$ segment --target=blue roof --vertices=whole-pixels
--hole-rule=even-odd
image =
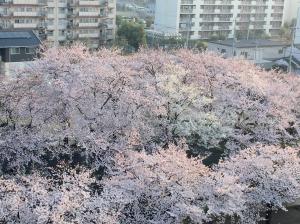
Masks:
[[[0,30],[0,48],[22,47],[36,47],[40,45],[41,43],[40,39],[38,38],[32,30],[12,31],[4,30]]]

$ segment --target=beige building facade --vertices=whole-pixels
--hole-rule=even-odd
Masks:
[[[284,7],[286,2],[292,0],[157,0],[156,5],[155,23],[154,28],[156,31],[170,33],[178,33],[185,37],[189,37],[192,39],[209,39],[214,36],[218,37],[231,38],[235,36],[239,36],[246,37],[250,31],[252,34],[256,35],[264,33],[268,35],[275,36],[279,34],[280,29],[283,24],[284,14]]]
[[[97,48],[114,40],[115,32],[116,4],[116,0],[0,0],[0,28],[5,29],[30,29],[34,30],[39,34],[40,38],[52,45],[62,45],[76,41],[80,41],[85,42],[90,48]]]

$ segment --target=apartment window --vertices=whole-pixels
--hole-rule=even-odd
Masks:
[[[80,23],[97,23],[98,21],[98,19],[96,18],[81,18],[80,21]]]
[[[49,8],[47,9],[49,14],[53,14],[54,12],[54,8]]]
[[[54,20],[47,20],[47,25],[53,25],[54,24]]]
[[[27,19],[26,18],[25,23],[30,24],[34,23],[33,22],[33,20],[31,19]]]
[[[53,36],[54,33],[53,30],[48,30],[47,35],[49,36]]]
[[[25,53],[28,54],[34,54],[34,48],[25,48]]]
[[[60,14],[64,14],[65,12],[65,8],[59,8],[59,12]]]
[[[80,8],[80,12],[97,12],[98,11],[97,8]]]
[[[25,20],[23,19],[16,19],[15,22],[16,23],[18,24],[25,23]]]
[[[20,54],[20,48],[11,48],[10,51],[11,54]]]
[[[112,30],[106,30],[106,34],[108,35],[112,35],[113,34]]]
[[[243,56],[247,59],[248,57],[248,52],[244,51],[242,51],[241,54]]]
[[[279,49],[278,53],[281,54],[283,54],[283,49]]]

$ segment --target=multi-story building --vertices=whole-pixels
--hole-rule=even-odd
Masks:
[[[286,0],[157,0],[156,5],[156,9],[154,29],[161,32],[168,33],[178,33],[185,37],[193,39],[208,39],[215,36],[228,38],[237,37],[243,38],[249,36],[249,34],[260,34],[277,35],[282,25],[284,16],[284,4]]]
[[[114,39],[115,29],[116,5],[116,0],[0,0],[0,28],[5,29],[31,29],[36,31],[41,38],[52,44],[56,45],[74,42],[79,40],[85,42],[90,48],[96,48],[102,45],[110,42]]]
[[[297,18],[298,11],[300,6],[300,1],[298,0],[286,0],[285,4],[284,21],[284,22],[289,24],[294,20]]]

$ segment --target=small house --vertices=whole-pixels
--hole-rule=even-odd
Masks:
[[[0,62],[5,62],[3,63],[12,62],[18,62],[31,61],[36,57],[37,49],[40,46],[41,42],[40,40],[34,32],[30,30],[15,31],[1,30],[0,31]]]
[[[254,62],[256,64],[263,64],[281,58],[285,57],[285,51],[289,44],[282,42],[269,40],[265,39],[249,40],[239,40],[227,39],[229,40],[213,41],[208,42],[208,50],[223,54],[225,58],[236,56],[241,57]]]

